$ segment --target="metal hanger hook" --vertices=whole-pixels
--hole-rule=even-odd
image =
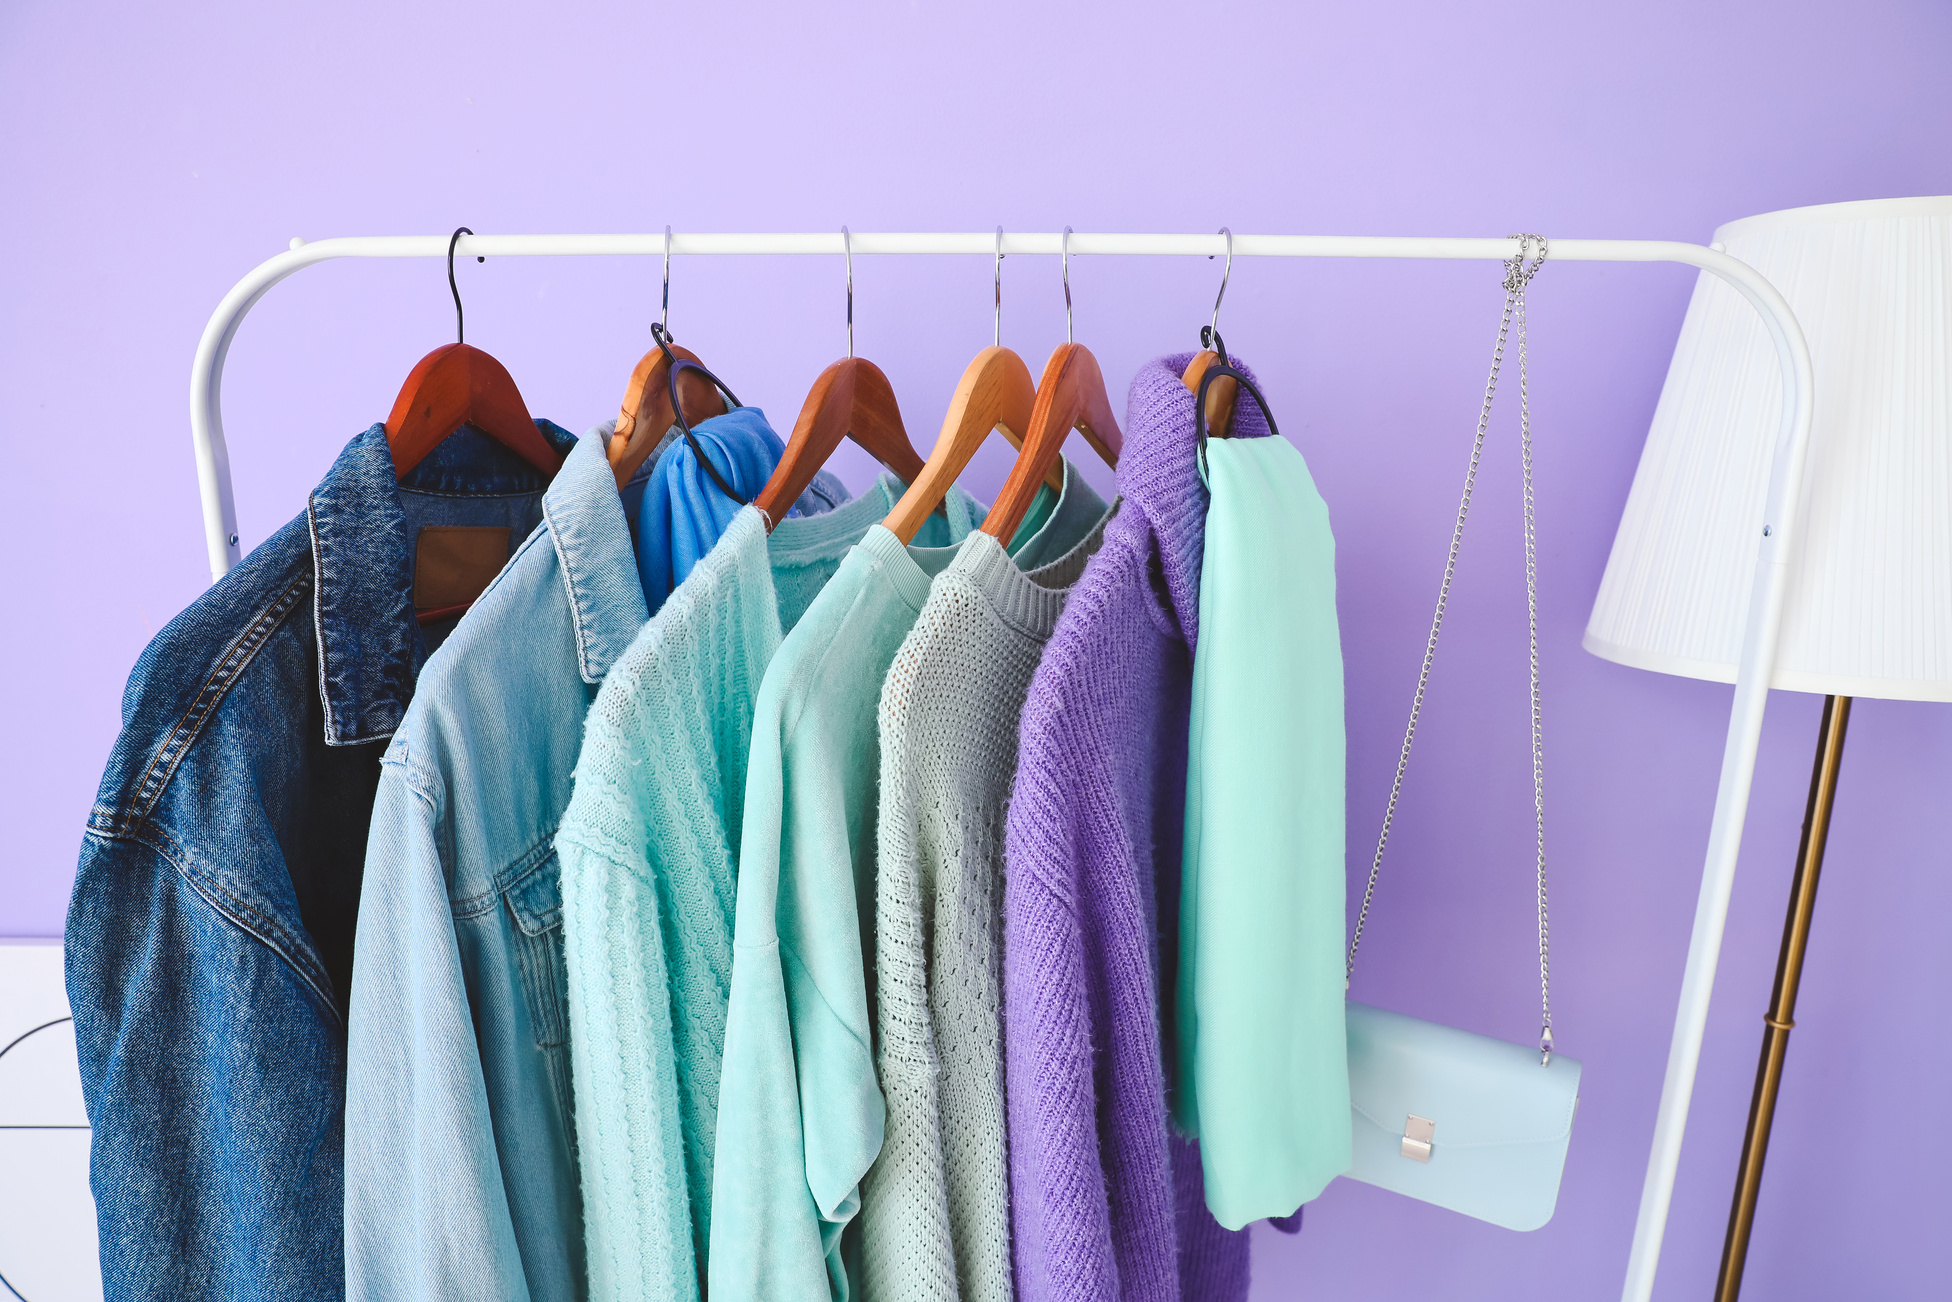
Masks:
[[[668,224],[664,227],[662,296],[660,323],[665,335],[669,337],[668,324],[668,314],[670,277],[669,273],[672,242],[672,227]]]
[[[1067,343],[1074,343],[1072,299],[1068,275],[1068,245],[1073,228],[1067,224],[1063,229],[1061,251],[1063,274],[1063,283],[1067,320]]]
[[[995,318],[995,331],[994,342],[1000,347],[1001,264],[1004,255],[1002,250],[1003,226],[997,225],[995,233],[994,290]]]
[[[851,360],[854,356],[854,299],[851,254],[851,235],[847,226],[843,225],[841,229],[846,269],[846,303],[847,357]]]
[[[462,304],[454,271],[455,252],[459,237],[463,234],[474,235],[473,231],[465,226],[456,228],[451,237],[447,258],[448,277],[457,315],[457,343],[464,343],[464,320]],[[485,262],[485,257],[477,256],[477,262]]]
[[[1223,226],[1218,233],[1224,236],[1226,241],[1225,262],[1222,282],[1217,295],[1209,328],[1211,332],[1217,335],[1217,318],[1230,278],[1232,254],[1232,236],[1229,228]],[[1210,261],[1213,255],[1209,255]]]

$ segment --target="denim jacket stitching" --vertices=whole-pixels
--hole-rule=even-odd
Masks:
[[[284,929],[276,921],[189,867],[187,850],[152,819],[143,818],[104,839],[127,840],[143,844],[160,855],[185,882],[218,913],[279,957],[309,986],[341,1026],[345,1018],[329,991],[330,979],[301,951],[295,951],[284,938]],[[91,829],[96,836],[105,834]]]
[[[312,580],[309,574],[296,579],[227,647],[207,677],[195,699],[165,737],[136,788],[134,807],[125,817],[130,828],[147,819],[184,756],[219,703],[256,654],[295,607]]]
[[[556,524],[549,500],[545,497],[543,505],[545,522],[569,598],[570,615],[577,648],[579,672],[586,682],[600,682],[603,675],[595,669],[584,617],[584,595],[578,583],[577,569],[566,551],[565,542]]]
[[[456,919],[474,918],[493,911],[506,893],[523,883],[554,852],[557,827],[553,825],[495,874],[487,889],[469,897],[450,901],[453,914]]]
[[[313,624],[317,651],[318,685],[324,717],[324,737],[330,745],[338,735],[330,686],[330,672],[328,664],[328,640],[324,626],[320,600],[313,601]],[[314,495],[307,495],[306,510],[310,550],[315,571],[319,577],[319,585],[322,592],[326,584],[325,559],[321,554]]]

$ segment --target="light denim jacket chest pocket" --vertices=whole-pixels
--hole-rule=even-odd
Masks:
[[[515,949],[535,1045],[542,1049],[564,1049],[568,1042],[563,952],[562,907],[558,868],[552,842],[499,896],[497,903],[507,911],[519,934]]]
[[[348,1297],[357,1299],[488,1297],[570,1300],[585,1294],[582,1214],[574,1140],[559,869],[552,842],[571,792],[586,712],[604,675],[647,617],[626,522],[599,434],[579,441],[543,498],[544,521],[424,667],[414,701],[385,756],[368,846],[350,1005],[346,1123],[346,1256]]]

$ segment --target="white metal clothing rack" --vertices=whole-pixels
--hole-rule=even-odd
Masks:
[[[1645,1302],[1650,1298],[1676,1174],[1748,805],[1767,692],[1773,669],[1812,419],[1813,371],[1806,341],[1788,304],[1773,286],[1751,267],[1715,249],[1676,241],[1551,239],[1551,261],[1675,262],[1719,275],[1756,307],[1775,344],[1784,386],[1783,425],[1778,437],[1707,852],[1655,1131],[1622,1296],[1624,1302]],[[448,235],[293,240],[291,249],[260,264],[228,292],[203,332],[190,377],[191,422],[213,581],[241,558],[220,405],[220,386],[225,355],[244,316],[273,285],[307,266],[343,257],[447,257]],[[1506,260],[1520,250],[1517,239],[1238,235],[1231,239],[1231,253],[1243,257],[1385,258]],[[1064,237],[1057,233],[1012,233],[969,233],[856,233],[851,236],[853,254],[1060,254]],[[467,235],[455,251],[459,256],[664,255],[668,237],[661,233],[606,235]],[[834,233],[671,234],[667,250],[674,255],[843,255],[843,236]],[[1069,236],[1070,254],[1216,256],[1230,252],[1222,235],[1076,233]]]

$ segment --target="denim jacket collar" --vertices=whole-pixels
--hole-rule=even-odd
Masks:
[[[561,568],[576,635],[580,675],[586,683],[598,684],[632,641],[648,617],[631,540],[615,477],[605,452],[605,440],[600,426],[580,438],[544,495],[543,509]]]
[[[400,724],[426,654],[412,604],[414,541],[399,494],[400,484],[382,424],[375,424],[348,444],[308,500],[307,514],[316,579],[313,594],[325,743],[336,747],[388,739]],[[435,449],[403,482],[409,489],[445,494],[501,494],[541,489],[540,474],[504,455],[484,458],[473,442],[482,437],[465,430]],[[557,451],[570,452],[575,436],[545,420],[536,425]]]
[[[326,744],[347,745],[385,739],[398,727],[424,655],[412,604],[412,541],[398,495],[395,469],[382,424],[375,424],[347,446],[307,502],[316,580],[313,593]]]

